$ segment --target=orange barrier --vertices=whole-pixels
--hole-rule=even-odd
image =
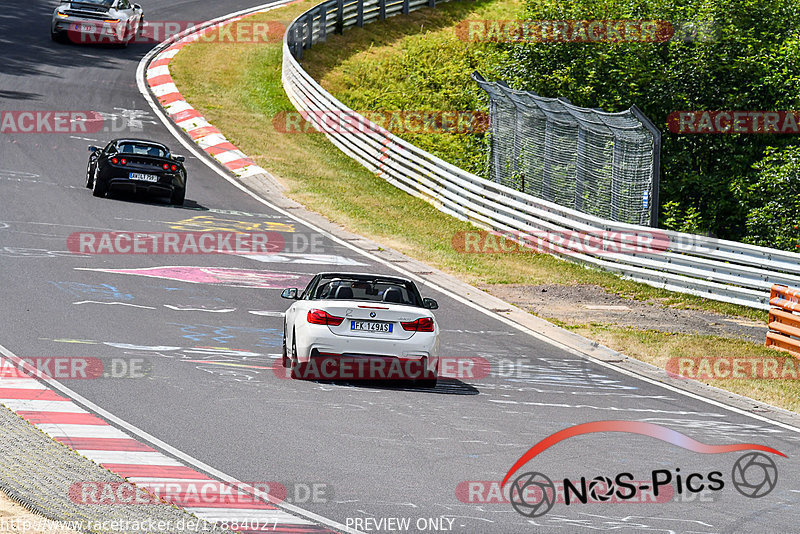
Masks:
[[[800,311],[800,289],[791,289],[786,286],[776,284],[771,287],[770,303],[772,307],[769,312],[768,326],[770,330],[766,337],[766,346],[789,352],[796,356],[800,357],[800,313],[791,313]]]

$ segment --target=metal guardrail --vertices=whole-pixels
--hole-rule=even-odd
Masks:
[[[530,234],[551,244],[561,257],[620,274],[626,278],[664,289],[761,309],[769,309],[770,288],[774,283],[800,287],[800,254],[700,236],[608,221],[548,202],[492,182],[458,168],[410,144],[355,113],[326,91],[304,71],[299,62],[305,49],[325,40],[328,34],[398,14],[404,14],[426,6],[435,7],[435,0],[328,0],[303,13],[290,24],[284,36],[282,72],[283,87],[294,106],[338,148],[373,172],[402,190],[427,201],[443,212],[486,229],[515,234]],[[652,239],[655,233],[667,244],[662,249],[627,253],[615,253],[621,235],[644,240]],[[324,115],[322,111],[357,117],[355,122],[371,125],[357,131],[332,131],[323,124]],[[593,235],[601,241],[601,247],[586,247],[572,241],[564,242],[564,235]]]

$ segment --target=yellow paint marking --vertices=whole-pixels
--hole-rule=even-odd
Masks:
[[[178,230],[204,232],[227,232],[242,233],[272,231],[281,232],[295,232],[295,228],[293,224],[289,224],[267,221],[255,222],[221,218],[205,215],[188,218],[175,222],[163,221],[170,225],[171,229]]]

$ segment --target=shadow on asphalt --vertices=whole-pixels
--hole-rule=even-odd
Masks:
[[[354,387],[368,389],[373,389],[403,391],[410,391],[429,394],[452,395],[478,395],[480,392],[476,387],[453,378],[439,378],[438,382],[435,388],[429,388],[417,386],[396,381],[332,381],[314,380],[310,382],[347,387]]]
[[[137,194],[121,192],[109,193],[105,200],[110,201],[115,201],[148,205],[176,209],[182,209],[196,211],[208,211],[209,208],[191,199],[185,199],[184,204],[180,206],[170,204],[168,197],[159,197],[142,194]]]

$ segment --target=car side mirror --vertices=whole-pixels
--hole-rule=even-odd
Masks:
[[[282,291],[281,297],[285,299],[296,300],[297,300],[298,296],[298,289],[296,288],[289,288]]]
[[[423,304],[426,309],[430,309],[433,310],[438,309],[438,305],[437,301],[431,298],[424,298],[423,300]]]
[[[89,145],[88,150],[93,153],[98,151],[99,149],[98,147],[94,146],[90,146]]]
[[[180,162],[185,162],[185,157],[180,155],[176,155],[175,157],[174,155],[174,160]]]

